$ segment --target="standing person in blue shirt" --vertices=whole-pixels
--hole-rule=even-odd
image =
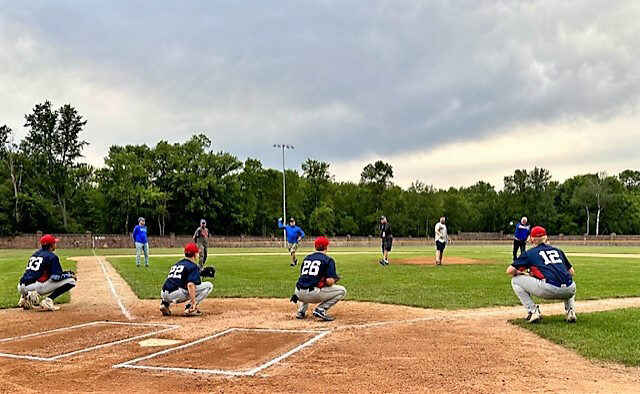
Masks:
[[[207,297],[213,288],[212,282],[202,282],[200,274],[200,269],[196,263],[199,257],[199,251],[198,246],[194,243],[188,243],[184,249],[184,254],[185,258],[177,262],[171,267],[161,292],[161,302],[160,311],[164,316],[168,316],[172,314],[170,307],[172,303],[179,303],[186,302],[185,311],[185,316],[199,316],[203,314],[198,308],[198,304]]]
[[[305,234],[300,227],[296,226],[296,222],[294,218],[290,218],[289,225],[284,225],[282,221],[284,219],[280,218],[278,220],[278,228],[285,229],[286,233],[287,241],[287,247],[291,255],[292,262],[291,262],[290,266],[295,266],[298,261],[296,257],[296,253],[298,246],[299,241],[305,237]]]
[[[519,248],[521,256],[525,251],[526,247],[526,243],[530,232],[530,225],[527,224],[528,220],[527,217],[522,217],[520,222],[516,225],[515,230],[514,236],[513,253],[513,261],[517,260],[517,252]]]
[[[295,291],[292,301],[301,302],[295,318],[304,319],[309,303],[318,303],[312,315],[325,321],[331,321],[335,319],[326,313],[333,306],[346,295],[346,289],[342,286],[335,284],[340,278],[336,271],[335,262],[332,258],[327,255],[328,246],[330,242],[326,237],[318,237],[314,244],[316,252],[309,255],[305,258],[301,267],[301,273],[295,287]]]
[[[41,249],[37,250],[30,258],[25,271],[18,284],[18,291],[21,296],[18,306],[24,309],[32,309],[38,302],[40,295],[45,296],[39,304],[42,309],[50,311],[54,311],[60,308],[54,305],[54,300],[59,296],[69,291],[76,286],[77,277],[73,271],[63,271],[58,256],[53,252],[56,250],[58,239],[49,234],[47,234],[40,238]]]
[[[132,235],[133,240],[135,244],[136,252],[136,266],[140,268],[140,256],[143,251],[144,253],[145,263],[145,267],[149,267],[148,242],[147,232],[147,228],[145,225],[145,217],[138,217],[138,225],[134,229]]]
[[[548,244],[546,230],[540,226],[536,226],[531,231],[530,241],[534,246],[525,252],[507,268],[507,274],[513,276],[511,281],[513,289],[528,313],[526,320],[533,323],[541,319],[540,307],[532,300],[531,295],[545,299],[559,299],[564,300],[566,315],[566,321],[572,323],[576,322],[575,305],[576,284],[573,280],[575,271],[563,251]]]

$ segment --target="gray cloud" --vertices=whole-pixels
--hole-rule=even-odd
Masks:
[[[11,68],[0,70],[0,99],[13,98],[13,105],[0,109],[1,123],[9,116],[17,118],[42,99],[74,103],[89,120],[86,136],[95,155],[105,154],[108,144],[155,143],[158,139],[181,140],[197,131],[207,132],[217,146],[241,157],[254,156],[273,166],[278,162],[270,144],[284,140],[296,145],[292,163],[311,156],[330,161],[378,155],[398,155],[433,149],[448,142],[482,138],[507,128],[537,123],[548,124],[569,119],[604,120],[637,110],[640,99],[640,7],[636,1],[601,2],[425,1],[211,2],[0,2],[4,12],[0,15],[0,60],[11,60]]]

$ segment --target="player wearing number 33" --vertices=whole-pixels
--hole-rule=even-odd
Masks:
[[[56,250],[58,239],[49,234],[40,238],[41,248],[32,255],[28,262],[27,267],[18,285],[18,290],[21,296],[18,305],[24,309],[32,309],[38,302],[40,296],[48,295],[39,304],[42,309],[52,311],[60,309],[53,304],[56,298],[75,287],[77,278],[73,271],[63,271],[58,256],[52,252]]]
[[[309,255],[305,258],[301,267],[301,273],[299,279],[296,284],[295,292],[291,299],[293,303],[301,302],[296,315],[298,319],[304,319],[310,302],[318,304],[313,313],[314,316],[326,321],[332,321],[334,317],[328,316],[327,311],[346,295],[346,289],[342,286],[335,284],[339,279],[339,275],[337,274],[334,260],[326,254],[329,243],[329,240],[325,237],[318,237],[315,241],[315,246],[316,252]]]
[[[202,282],[201,278],[200,269],[197,263],[199,256],[199,249],[195,243],[190,243],[185,246],[184,251],[185,258],[177,262],[170,268],[169,273],[161,291],[161,303],[160,310],[164,316],[172,315],[170,308],[172,303],[180,303],[187,302],[185,309],[185,315],[190,316],[198,316],[203,314],[197,307],[199,303],[207,297],[213,288],[212,282]]]
[[[564,300],[567,322],[574,323],[577,319],[574,311],[575,303],[576,284],[573,280],[575,272],[563,251],[548,244],[546,231],[543,227],[537,226],[531,229],[530,240],[534,247],[521,254],[507,269],[507,274],[513,276],[511,283],[514,291],[528,312],[527,320],[531,323],[538,321],[541,317],[539,306],[535,304],[531,297],[533,295],[545,299],[559,299]]]

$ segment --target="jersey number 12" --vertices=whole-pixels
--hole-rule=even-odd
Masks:
[[[560,256],[558,251],[552,250],[544,250],[539,252],[539,254],[543,260],[545,264],[545,265],[554,264],[559,264],[563,263],[563,261]]]

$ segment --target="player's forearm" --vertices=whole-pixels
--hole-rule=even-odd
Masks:
[[[195,307],[196,303],[196,297],[195,299],[196,293],[196,288],[194,283],[190,282],[189,282],[187,286],[189,295],[190,297],[192,307]]]

